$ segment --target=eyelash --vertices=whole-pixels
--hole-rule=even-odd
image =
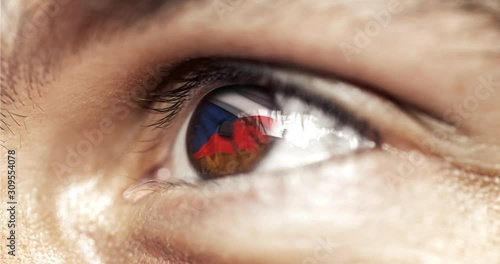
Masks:
[[[187,61],[173,67],[168,71],[164,82],[160,83],[153,91],[148,94],[146,98],[140,99],[145,103],[144,107],[151,112],[164,115],[163,117],[148,125],[158,128],[167,128],[182,109],[186,102],[194,96],[201,87],[218,82],[226,81],[229,82],[248,82],[250,78],[250,72],[244,72],[225,63],[228,60],[221,60],[204,58]],[[246,80],[242,77],[244,73],[249,76]]]
[[[205,89],[217,83],[227,83],[231,85],[253,85],[271,89],[284,95],[301,99],[306,103],[313,105],[339,121],[341,125],[349,125],[361,133],[369,133],[378,145],[379,137],[375,129],[366,120],[358,118],[352,113],[329,99],[324,99],[309,92],[304,91],[305,89],[290,81],[279,79],[272,75],[275,67],[265,63],[223,58],[203,58],[186,61],[170,68],[164,82],[161,83],[144,98],[144,108],[156,114],[163,115],[158,119],[146,125],[150,127],[159,128],[168,128],[182,110],[188,101],[198,94],[206,94],[219,87]]]

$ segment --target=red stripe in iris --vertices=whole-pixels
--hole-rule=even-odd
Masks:
[[[245,150],[249,152],[257,152],[259,149],[259,144],[265,144],[269,142],[269,137],[265,134],[265,130],[271,128],[274,122],[272,118],[265,116],[254,116],[237,119],[234,124],[234,132],[232,138],[221,137],[217,132],[211,136],[207,143],[202,146],[199,151],[193,154],[193,158],[198,159],[208,156],[211,156],[217,153],[235,154],[239,151]]]

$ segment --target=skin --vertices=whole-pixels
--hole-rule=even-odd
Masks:
[[[500,257],[500,97],[499,5],[493,2],[485,9],[465,8],[454,2],[402,1],[396,11],[384,1],[289,1],[270,5],[268,1],[240,1],[221,10],[210,1],[185,4],[168,11],[149,12],[145,18],[128,17],[134,26],[124,26],[126,20],[94,20],[86,24],[87,14],[113,12],[105,6],[77,1],[63,3],[47,26],[42,26],[27,40],[14,34],[26,26],[26,10],[38,10],[42,1],[35,0],[13,6],[7,21],[11,27],[2,27],[2,86],[2,146],[16,150],[17,167],[16,258],[9,255],[3,245],[0,259],[12,263],[382,263],[499,263]],[[149,75],[147,70],[192,58],[209,56],[247,58],[296,66],[363,85],[349,92],[325,91],[325,98],[334,98],[376,127],[384,144],[378,149],[331,159],[319,164],[278,172],[258,172],[197,185],[172,187],[151,185],[124,198],[124,192],[137,184],[168,155],[165,150],[175,142],[178,131],[202,95],[197,96],[162,135],[158,148],[148,152],[141,151],[154,132],[141,126],[152,114],[131,104],[123,118],[109,112],[110,106],[128,100],[139,82]],[[392,19],[360,49],[355,43],[357,29],[377,20],[370,14],[381,10],[391,11]],[[84,132],[102,130],[103,139],[71,166],[67,163],[68,147],[75,148],[84,139]],[[7,213],[0,217],[2,234],[7,234]],[[6,200],[7,184],[1,181],[2,204]],[[345,42],[356,49],[354,54],[345,51]],[[176,162],[167,162],[166,166],[174,171]],[[2,160],[7,161],[7,150],[2,150]],[[173,172],[169,180],[180,177]]]

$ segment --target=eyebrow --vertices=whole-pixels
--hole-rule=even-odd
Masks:
[[[42,10],[50,10],[51,6],[55,10],[49,15],[47,24],[40,29],[34,28],[39,34],[34,38],[37,45],[30,43],[29,47],[33,53],[40,54],[46,53],[55,47],[62,46],[60,50],[69,49],[75,53],[89,41],[95,38],[100,38],[104,39],[103,35],[109,35],[134,28],[140,30],[150,25],[146,22],[156,19],[160,19],[162,23],[166,23],[179,12],[182,7],[194,8],[203,6],[211,1],[215,13],[216,5],[233,7],[232,2],[238,2],[245,1],[239,5],[255,2],[255,0],[242,0],[238,1],[230,0],[142,0],[138,1],[132,0],[48,0],[29,8],[22,14],[23,18],[33,17],[33,19],[23,19],[19,26],[17,34],[22,42],[23,37],[35,21],[33,21]],[[417,9],[423,8],[423,10],[441,8],[445,10],[452,10],[461,11],[471,14],[478,14],[483,17],[491,20],[500,30],[500,1],[490,0],[453,0],[427,1],[418,1]],[[359,4],[360,0],[342,0],[341,4]],[[335,4],[335,0],[318,0],[318,2],[331,2]],[[285,4],[293,4],[294,1],[281,1]],[[15,46],[21,48],[25,46],[21,44]]]
[[[8,57],[2,54],[2,82],[1,87],[2,103],[6,104],[15,102],[18,94],[16,90],[16,80],[23,79],[29,82],[28,97],[35,93],[39,94],[38,87],[54,79],[52,68],[69,53],[76,53],[87,45],[91,41],[95,40],[103,42],[122,31],[136,29],[139,33],[150,26],[152,21],[161,21],[157,23],[167,23],[177,15],[196,7],[203,7],[207,3],[226,5],[230,5],[231,0],[143,0],[139,1],[127,0],[48,0],[25,8],[17,28],[17,37],[14,43],[15,48]],[[442,8],[446,10],[453,10],[470,14],[477,14],[484,18],[491,20],[496,28],[500,30],[500,1],[480,0],[444,0],[442,1],[418,1],[417,8],[422,10]],[[283,4],[293,4],[292,1],[283,1]],[[341,4],[350,4],[348,0],[343,0]],[[243,0],[249,3],[254,0]],[[352,3],[360,3],[353,0]]]

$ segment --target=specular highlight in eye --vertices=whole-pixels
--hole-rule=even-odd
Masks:
[[[274,117],[278,110],[273,95],[261,88],[227,87],[211,93],[200,103],[192,118],[188,129],[187,144],[190,161],[203,179],[211,179],[251,171],[259,163],[269,150],[274,141],[274,137],[280,137],[280,131],[276,131],[276,123]]]

